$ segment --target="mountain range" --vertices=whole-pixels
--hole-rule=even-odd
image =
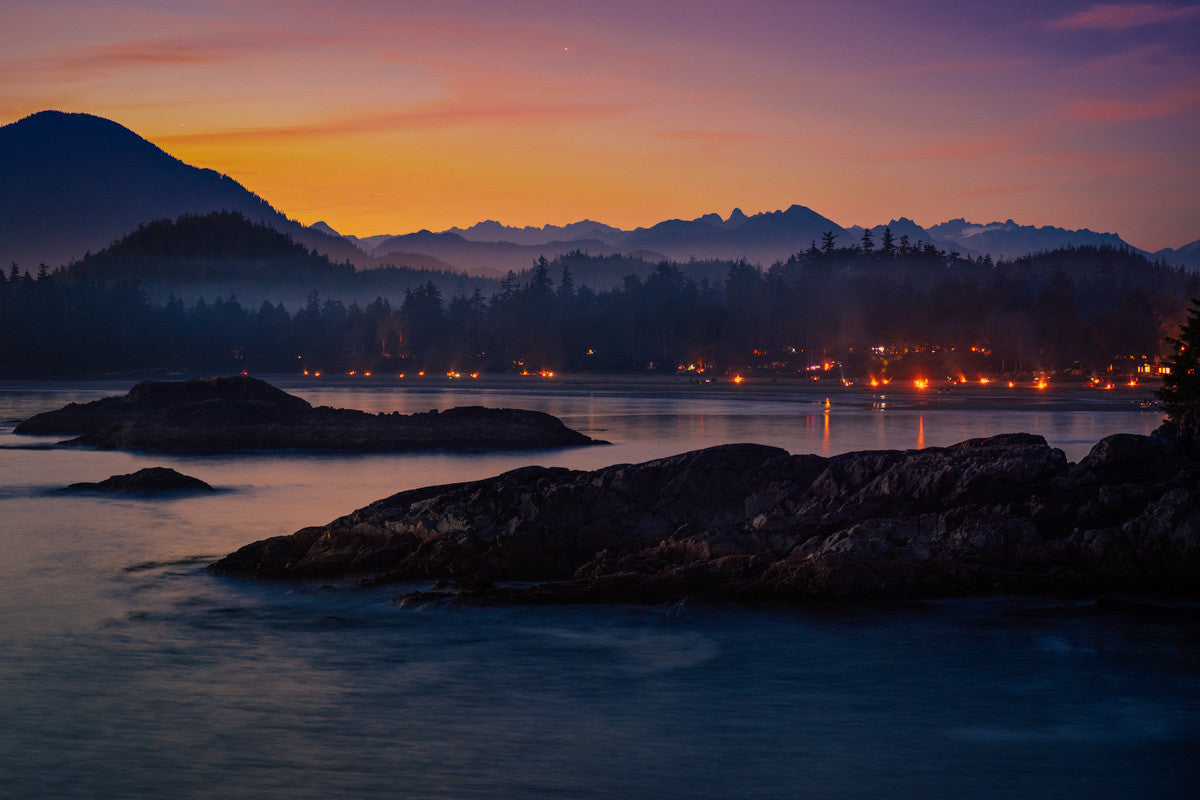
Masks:
[[[44,111],[0,128],[0,264],[15,262],[27,270],[41,263],[56,267],[106,247],[145,222],[225,210],[272,227],[333,260],[367,268],[390,264],[422,269],[463,271],[493,277],[528,268],[539,256],[553,257],[574,251],[633,258],[641,261],[739,259],[766,265],[808,248],[831,231],[840,247],[860,242],[865,228],[842,226],[804,206],[749,215],[736,208],[726,218],[713,212],[691,220],[674,219],[627,231],[588,219],[562,226],[510,227],[489,219],[466,228],[364,237],[343,236],[323,222],[306,227],[289,218],[227,176],[183,163],[118,123],[91,115]],[[1136,250],[1115,234],[1022,225],[1012,221],[978,224],[957,218],[925,229],[903,216],[887,224],[897,242],[903,236],[964,254],[1009,259],[1035,252],[1076,245],[1111,245]],[[1145,254],[1171,264],[1200,268],[1199,240],[1178,248]],[[876,245],[881,242],[885,224],[870,228]]]

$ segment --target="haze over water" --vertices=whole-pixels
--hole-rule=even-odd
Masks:
[[[737,608],[410,608],[391,602],[405,587],[371,590],[255,583],[208,576],[203,569],[212,559],[250,541],[324,522],[403,488],[485,477],[529,462],[585,468],[657,457],[727,441],[756,441],[823,455],[864,448],[933,446],[1017,429],[1042,434],[1075,461],[1103,434],[1150,431],[1160,422],[1141,394],[1028,390],[1015,401],[998,392],[887,396],[750,384],[737,388],[646,382],[503,380],[471,384],[439,380],[424,388],[361,381],[272,381],[314,403],[408,413],[471,403],[544,409],[613,446],[528,454],[319,456],[300,454],[181,457],[90,451],[0,450],[0,734],[0,785],[14,797],[778,797],[1187,798],[1200,779],[1200,636],[1194,620],[1094,614],[1037,600],[989,599],[889,606],[860,604],[785,611]],[[212,496],[141,500],[57,493],[63,485],[162,464],[206,480],[223,490]],[[25,444],[7,422],[74,401],[125,392],[130,384],[25,383],[0,385],[0,445]]]

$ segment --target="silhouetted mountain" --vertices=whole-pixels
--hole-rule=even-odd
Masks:
[[[506,241],[481,242],[468,240],[458,233],[448,232],[434,233],[424,229],[419,232],[395,237],[376,245],[375,252],[380,261],[400,264],[411,263],[416,255],[430,256],[457,269],[485,276],[502,276],[511,270],[518,272],[527,268],[542,255],[550,259],[579,249],[596,255],[610,255],[619,251],[602,240],[552,241],[534,245],[524,245]]]
[[[905,216],[885,224],[876,225],[870,229],[875,247],[882,247],[884,230],[890,227],[895,246],[900,246],[901,238],[907,236],[909,245],[915,246],[919,243],[932,244],[941,249],[949,251],[956,251],[963,255],[976,255],[975,251],[948,240],[940,239],[929,231]],[[844,236],[840,237],[837,243],[840,246],[860,245],[865,229],[861,226],[855,225],[845,229]]]
[[[553,241],[599,240],[615,248],[627,236],[627,232],[595,221],[584,220],[563,226],[547,225],[540,227],[527,226],[522,228],[506,226],[496,221],[488,220],[473,225],[465,229],[456,227],[450,228],[445,232],[456,234],[467,240],[481,242],[507,242],[526,245],[541,245]]]
[[[993,222],[986,225],[972,223],[960,218],[933,226],[927,230],[937,239],[957,245],[962,251],[991,255],[995,258],[1015,258],[1032,253],[1085,245],[1123,247],[1140,252],[1113,233],[1098,233],[1087,229],[1071,230],[1049,226],[1041,227],[1019,225],[1011,219],[1003,223]]]
[[[230,178],[213,171],[189,166],[117,123],[91,115],[44,111],[0,128],[0,263],[17,262],[27,270],[43,262],[55,267],[102,248],[146,222],[214,211],[240,212],[253,222],[262,222],[292,236],[296,241],[338,260],[370,261],[346,239],[305,227],[289,219]]]
[[[318,221],[308,226],[310,229],[332,236],[342,237],[344,236],[323,221]]]
[[[112,285],[121,282],[136,282],[154,302],[161,302],[173,296],[189,301],[234,295],[254,305],[266,299],[298,308],[312,291],[351,302],[367,303],[378,297],[399,302],[406,291],[431,281],[443,292],[460,294],[491,286],[491,281],[427,267],[388,267],[357,270],[348,262],[335,263],[267,225],[251,221],[239,212],[213,212],[202,215],[183,215],[176,220],[158,220],[142,226],[103,250],[86,256],[55,273],[71,281]]]
[[[751,262],[770,263],[806,249],[828,231],[840,234],[844,230],[841,226],[803,206],[794,205],[785,211],[768,212],[747,216],[737,209],[726,220],[715,214],[708,214],[690,221],[668,220],[648,228],[640,228],[630,233],[622,244],[625,249],[647,249],[662,253],[669,258],[682,261],[690,259],[746,259]]]
[[[1167,248],[1153,253],[1154,257],[1162,260],[1172,266],[1183,266],[1195,269],[1200,269],[1200,240],[1196,240],[1179,248]]]
[[[350,264],[333,264],[327,256],[314,253],[288,236],[263,223],[253,222],[239,212],[222,211],[201,215],[182,215],[176,220],[158,220],[140,226],[133,232],[100,251],[71,264],[64,271],[69,278],[90,281],[138,280],[147,286],[189,284],[201,282],[240,281],[272,283],[307,282],[349,278],[356,272]]]
[[[713,212],[692,220],[668,220],[647,228],[627,231],[589,220],[558,226],[515,228],[488,219],[464,229],[455,227],[440,233],[424,231],[392,237],[367,248],[380,262],[413,263],[423,254],[449,267],[494,276],[525,269],[539,256],[554,258],[579,250],[595,255],[621,255],[645,262],[727,259],[745,259],[759,263],[770,263],[807,248],[827,231],[843,233],[842,227],[809,209],[795,205],[785,211],[766,212],[749,216],[737,208],[725,219]],[[365,244],[380,237],[354,241]]]

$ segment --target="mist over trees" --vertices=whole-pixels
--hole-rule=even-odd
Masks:
[[[1200,295],[1200,278],[1119,247],[1075,247],[994,263],[989,257],[968,258],[885,232],[842,246],[834,233],[766,269],[743,261],[660,263],[643,275],[632,271],[611,288],[596,290],[583,276],[611,278],[614,269],[639,265],[620,256],[569,253],[493,283],[478,280],[449,290],[431,276],[362,303],[321,282],[333,272],[352,284],[367,275],[292,246],[293,263],[309,264],[312,271],[277,275],[297,301],[263,300],[243,303],[236,295],[160,299],[142,283],[143,266],[157,264],[157,276],[189,270],[232,269],[231,260],[270,273],[282,243],[246,241],[226,253],[185,247],[191,220],[172,224],[144,226],[131,238],[65,269],[28,273],[15,266],[0,278],[0,374],[12,376],[93,374],[153,369],[210,372],[374,371],[509,372],[531,371],[626,372],[687,368],[803,375],[812,364],[837,363],[839,375],[858,379],[873,375],[942,377],[968,372],[1069,371],[1083,374],[1128,369],[1128,357],[1155,357],[1186,315],[1188,298]],[[235,233],[242,223],[223,219]]]

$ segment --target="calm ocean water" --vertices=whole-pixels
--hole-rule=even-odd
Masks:
[[[590,469],[731,441],[758,441],[805,453],[940,445],[1014,429],[1040,433],[1077,461],[1100,436],[1122,431],[1147,433],[1159,424],[1143,393],[997,392],[885,396],[778,386],[698,387],[682,382],[513,381],[468,384],[441,380],[416,388],[393,383],[276,381],[317,404],[406,412],[466,404],[512,405],[548,411],[612,446],[530,454],[338,456],[287,454],[190,457],[0,448],[0,796],[19,798],[372,798],[579,797],[768,798],[1191,798],[1200,784],[1200,635],[1195,620],[1094,614],[1035,600],[990,599],[895,606],[855,605],[786,611],[730,608],[407,608],[391,601],[403,588],[364,591],[305,585],[264,585],[206,575],[210,560],[253,540],[321,523],[403,488],[483,477],[530,462]],[[170,466],[221,487],[213,496],[142,500],[60,494],[61,486],[154,465]],[[11,433],[11,421],[64,404],[127,391],[131,383],[28,383],[0,384],[0,445],[28,444]]]

